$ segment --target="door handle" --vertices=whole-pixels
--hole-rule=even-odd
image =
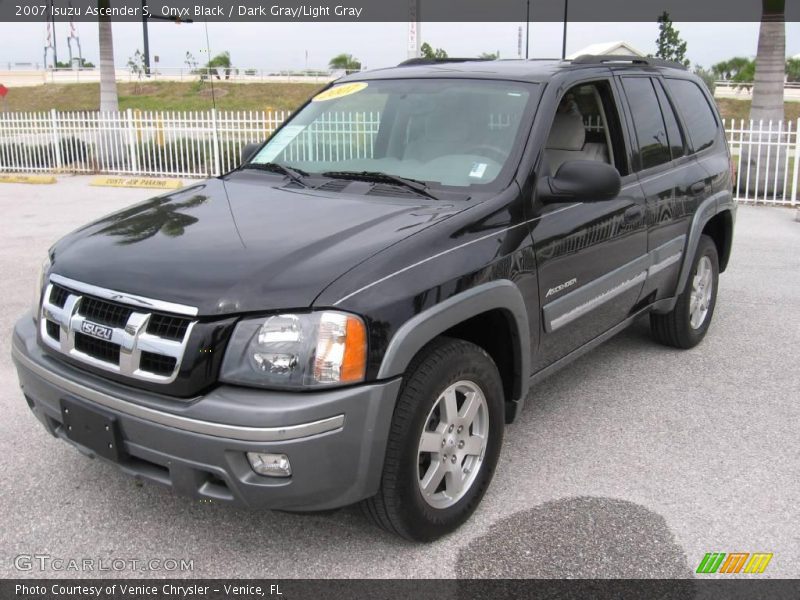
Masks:
[[[624,221],[627,223],[634,222],[640,220],[644,214],[644,209],[639,206],[632,206],[625,210],[623,214]]]
[[[706,186],[705,182],[696,182],[690,186],[690,192],[695,195],[698,195],[702,193],[706,190]]]

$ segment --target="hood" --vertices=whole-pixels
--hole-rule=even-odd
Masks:
[[[309,307],[320,292],[335,279],[381,250],[469,206],[466,202],[455,203],[368,196],[279,187],[272,175],[241,172],[230,176],[227,183],[214,179],[153,199],[108,216],[69,234],[53,247],[53,273],[105,288],[198,307],[201,316]]]

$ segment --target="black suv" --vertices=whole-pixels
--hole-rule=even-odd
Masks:
[[[363,501],[364,511],[383,527],[413,540],[433,540],[466,521],[491,483],[506,425],[516,419],[531,386],[647,313],[657,342],[689,349],[705,336],[715,307],[718,276],[729,260],[734,220],[729,153],[714,102],[700,79],[677,66],[646,58],[585,56],[573,61],[420,61],[343,78],[312,98],[263,145],[245,148],[242,166],[233,172],[139,204],[81,228],[53,245],[42,271],[33,312],[16,323],[12,352],[27,403],[49,431],[88,454],[115,461],[124,471],[199,498],[293,511],[319,511]]]

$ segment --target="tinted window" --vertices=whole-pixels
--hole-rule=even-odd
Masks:
[[[683,137],[675,114],[673,108],[666,95],[660,83],[655,83],[656,90],[661,108],[666,127],[668,139],[672,154],[672,160],[677,159],[685,154]]]
[[[671,161],[671,155],[666,128],[653,84],[649,78],[623,78],[623,83],[630,107],[639,149],[638,157],[640,169],[646,169]]]
[[[717,121],[705,95],[697,84],[687,80],[667,79],[666,81],[669,92],[677,104],[684,120],[689,138],[695,151],[700,151],[712,145],[717,137],[718,129]]]

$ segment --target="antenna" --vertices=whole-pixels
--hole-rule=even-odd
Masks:
[[[212,106],[216,112],[216,106],[214,84],[213,76],[209,70],[207,71],[209,78],[211,87],[212,99]],[[207,47],[207,52],[208,58],[210,63],[212,59],[210,47],[209,35],[208,30],[208,21],[204,21],[205,28],[205,32]]]

